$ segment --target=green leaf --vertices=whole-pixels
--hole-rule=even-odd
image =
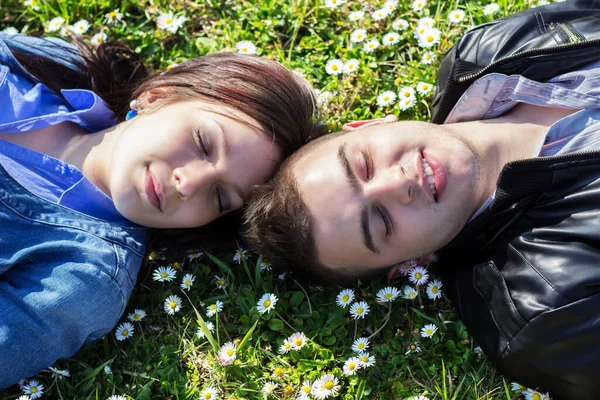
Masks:
[[[255,329],[258,324],[258,322],[257,320],[254,324],[246,334],[238,346],[236,352],[239,352],[244,347],[251,337]]]
[[[294,292],[290,299],[290,305],[293,307],[298,307],[302,302],[305,296],[304,297],[304,293],[300,292]]]
[[[284,324],[281,320],[277,319],[272,319],[268,321],[267,324],[269,328],[270,329],[274,331],[281,331],[283,328]]]

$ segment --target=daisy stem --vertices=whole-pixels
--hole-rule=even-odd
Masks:
[[[356,340],[357,335],[358,323],[358,319],[355,319],[355,327],[354,332],[353,341]]]
[[[279,317],[279,319],[283,322],[294,332],[295,332],[298,330],[292,326],[276,311],[275,310],[275,314]]]
[[[382,331],[385,326],[386,326],[390,319],[392,311],[392,304],[390,301],[389,305],[388,312],[384,318],[384,322],[383,323],[374,333],[370,335],[367,339],[370,340],[375,336],[381,331]]]

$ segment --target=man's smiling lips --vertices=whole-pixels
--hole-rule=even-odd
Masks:
[[[427,177],[423,168],[422,159],[426,157],[419,151],[417,154],[417,168],[418,174],[421,179],[421,185],[420,183],[421,188],[427,195],[430,200],[435,203],[436,201],[435,197],[430,187],[428,182]]]

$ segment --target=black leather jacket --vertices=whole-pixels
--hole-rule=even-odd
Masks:
[[[455,239],[440,252],[440,270],[446,290],[473,337],[504,376],[530,387],[549,391],[554,399],[582,400],[600,399],[600,151],[515,161],[504,166],[497,184],[496,197],[488,209],[468,224]]]

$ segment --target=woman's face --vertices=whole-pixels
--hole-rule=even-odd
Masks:
[[[138,224],[153,228],[188,228],[202,226],[244,205],[251,186],[266,181],[282,158],[281,151],[271,138],[262,133],[257,122],[247,115],[234,109],[197,100],[167,105],[153,112],[141,114],[129,121],[117,140],[112,156],[108,181],[108,188],[117,210],[126,218]]]

